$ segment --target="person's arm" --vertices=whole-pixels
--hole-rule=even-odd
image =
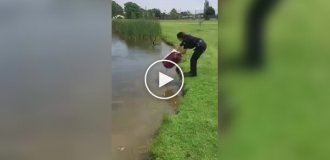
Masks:
[[[183,40],[179,45],[176,50],[181,54],[185,54],[186,52],[186,50],[184,46],[185,46],[185,42]]]
[[[186,52],[186,48],[185,50],[183,46],[180,46],[175,49],[181,54],[185,54]]]
[[[185,49],[182,47],[181,47],[179,52],[182,54],[186,54],[187,49]]]

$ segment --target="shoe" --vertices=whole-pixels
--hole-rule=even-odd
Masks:
[[[194,77],[198,75],[196,74],[194,74],[190,72],[187,72],[183,74],[185,75],[183,76],[188,77]]]

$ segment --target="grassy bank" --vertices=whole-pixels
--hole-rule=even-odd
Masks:
[[[179,43],[176,37],[176,32],[183,31],[202,38],[207,42],[208,46],[207,50],[201,57],[198,62],[198,76],[193,78],[186,78],[185,85],[187,92],[180,104],[179,112],[177,115],[171,116],[165,119],[157,135],[151,148],[151,156],[157,160],[181,160],[185,159],[198,160],[210,160],[217,159],[216,153],[218,149],[217,145],[217,130],[218,92],[217,88],[218,80],[218,23],[215,21],[204,22],[201,29],[197,21],[161,21],[162,33],[162,37],[167,41],[174,44],[178,44]],[[181,65],[184,71],[189,71],[189,61],[192,51],[188,51]]]
[[[132,40],[148,40],[152,41],[159,40],[161,35],[161,29],[159,21],[151,20],[140,20],[142,19],[134,20],[119,19],[117,19],[112,20],[112,29],[113,33],[115,33],[125,39]]]

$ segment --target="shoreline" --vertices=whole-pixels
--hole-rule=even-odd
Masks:
[[[218,64],[217,59],[218,47],[217,36],[218,28],[218,24],[214,25],[214,21],[207,22],[202,26],[202,30],[199,30],[200,26],[192,21],[161,21],[162,33],[161,37],[164,43],[173,47],[176,41],[177,42],[175,34],[179,31],[178,28],[185,29],[190,29],[186,32],[201,37],[207,41],[209,48],[199,61],[198,67],[200,73],[197,77],[191,78],[187,77],[185,84],[185,89],[187,92],[180,102],[179,107],[179,113],[174,115],[165,116],[161,125],[155,134],[150,149],[150,159],[160,159],[165,160],[186,159],[213,160],[217,159],[218,141],[218,119],[217,115],[218,107],[217,93],[218,85]],[[189,60],[192,51],[189,51],[180,64],[183,70],[188,71],[190,62]]]

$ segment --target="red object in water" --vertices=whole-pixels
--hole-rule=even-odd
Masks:
[[[168,55],[166,55],[164,59],[167,60],[169,60],[175,63],[179,63],[181,60],[182,56],[177,50],[173,49]],[[163,64],[165,68],[169,68],[168,69],[173,67],[174,65],[174,64],[169,62],[163,61]]]

